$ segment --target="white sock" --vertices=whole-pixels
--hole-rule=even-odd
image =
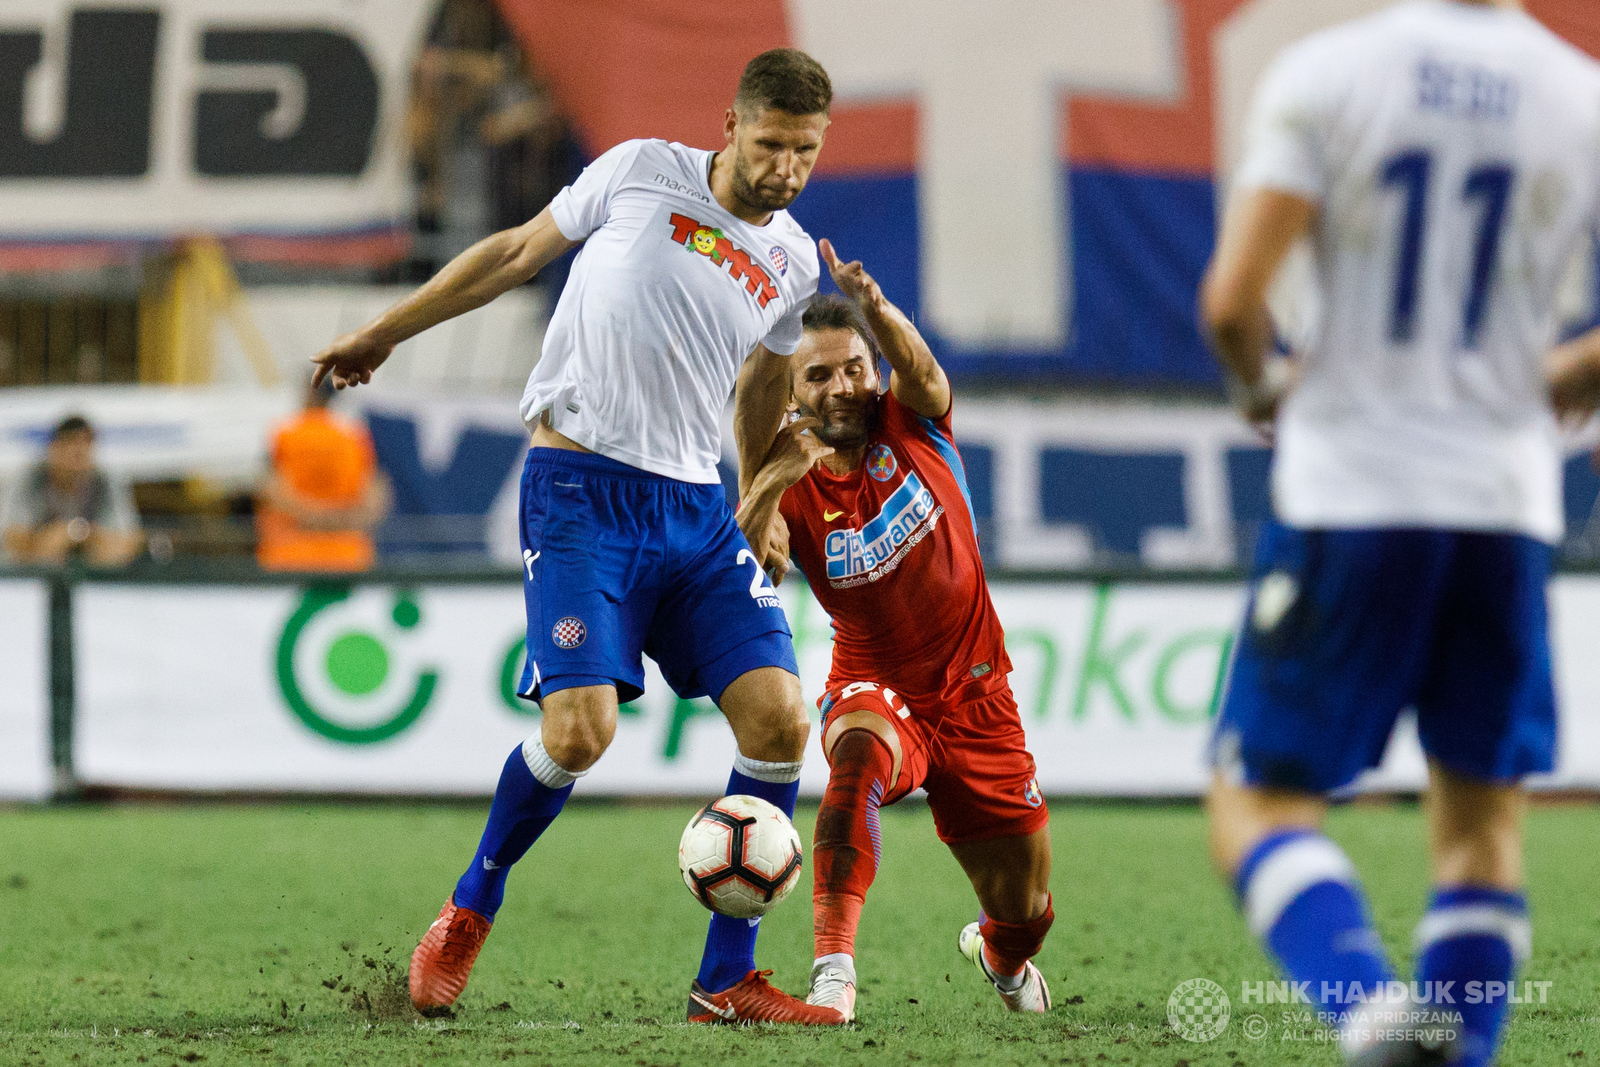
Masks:
[[[831,968],[844,971],[848,976],[850,982],[854,984],[856,977],[853,956],[847,953],[833,953],[815,958],[812,970],[814,975],[823,970]]]
[[[777,784],[787,784],[799,779],[803,761],[781,762],[762,761],[749,758],[741,752],[737,752],[734,762],[734,769],[745,776],[759,781]]]
[[[551,789],[562,789],[587,773],[587,771],[571,772],[559,766],[542,746],[542,733],[536,733],[527,739],[522,746],[522,752],[531,774],[542,784]]]

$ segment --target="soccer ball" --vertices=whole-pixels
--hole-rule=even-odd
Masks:
[[[682,836],[679,849],[679,867],[686,885],[699,901],[712,911],[735,918],[753,918],[763,915],[784,898],[798,882],[802,865],[801,841],[790,820],[770,802],[748,795],[729,795],[707,804],[691,819]]]

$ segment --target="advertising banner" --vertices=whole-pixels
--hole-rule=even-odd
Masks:
[[[86,784],[177,790],[487,795],[508,752],[538,727],[538,709],[513,695],[523,662],[522,595],[516,584],[435,584],[418,587],[175,587],[90,583],[77,592],[78,682],[77,769]],[[1199,794],[1207,780],[1203,754],[1244,594],[1235,584],[1005,584],[993,588],[1015,667],[1012,682],[1046,794],[1147,796]],[[588,795],[713,794],[722,788],[735,751],[730,731],[709,700],[678,700],[647,661],[647,693],[621,711],[615,743],[579,788]],[[1600,579],[1569,578],[1555,586],[1556,635],[1565,705],[1564,763],[1546,784],[1600,789],[1600,669],[1581,653],[1600,629]],[[804,585],[788,581],[779,590],[793,626],[806,699],[820,695],[831,655],[831,625]],[[1412,732],[1402,731],[1373,787],[1411,790],[1422,783],[1422,760]],[[801,786],[806,795],[820,795],[827,771],[814,737]]]
[[[37,801],[47,799],[51,786],[49,675],[48,670],[48,589],[42,580],[0,580],[0,677],[5,681],[0,687],[0,801]]]
[[[1016,0],[1000,5],[949,0],[746,0],[736,20],[701,0],[616,4],[585,0],[498,0],[499,6],[593,156],[628,138],[657,137],[721,149],[723,117],[745,61],[775,44],[804,48],[827,67],[835,92],[830,124],[811,183],[791,211],[812,236],[830,238],[847,259],[860,257],[890,297],[917,321],[950,371],[996,378],[1217,384],[1217,371],[1197,331],[1197,285],[1213,245],[1219,202],[1237,160],[1248,102],[1261,73],[1282,49],[1310,33],[1388,7],[1393,0]],[[1528,12],[1580,47],[1600,52],[1600,7],[1591,0],[1526,0]],[[1565,316],[1591,317],[1595,295],[1591,284],[1575,283]]]
[[[8,0],[0,11],[0,262],[15,269],[59,266],[51,251],[207,233],[255,242],[257,253],[306,240],[366,243],[376,259],[403,249],[401,225],[410,208],[404,123],[411,68],[435,4],[430,0],[386,0],[382,3],[329,4],[320,0],[97,0]]]

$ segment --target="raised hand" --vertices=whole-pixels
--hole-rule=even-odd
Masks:
[[[864,307],[877,304],[882,298],[882,291],[878,284],[865,270],[861,261],[842,262],[828,239],[824,238],[818,244],[819,252],[828,268],[833,281],[847,298]]]
[[[810,431],[821,425],[820,419],[814,417],[798,418],[780,429],[763,464],[762,473],[770,471],[776,481],[786,487],[794,485],[821,459],[834,453],[834,449],[824,443]]]
[[[341,389],[371,382],[372,373],[392,354],[395,344],[376,340],[361,329],[341,336],[310,361],[317,365],[312,380],[313,387],[320,386],[325,379],[331,379],[335,389]]]

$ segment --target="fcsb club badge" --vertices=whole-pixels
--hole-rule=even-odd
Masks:
[[[886,481],[893,476],[897,469],[897,462],[893,452],[886,444],[879,443],[869,452],[866,462],[866,468],[869,475],[877,481]]]
[[[1030,807],[1038,808],[1042,803],[1042,796],[1038,786],[1036,778],[1030,778],[1025,787],[1024,792],[1024,798]]]
[[[581,646],[586,638],[586,628],[584,623],[575,617],[568,616],[559,620],[552,629],[552,640],[559,647],[563,649],[573,649]]]

